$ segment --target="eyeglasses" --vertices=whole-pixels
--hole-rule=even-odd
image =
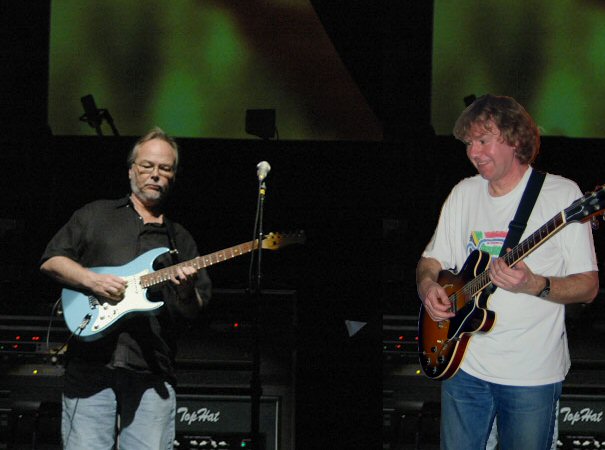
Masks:
[[[158,165],[155,165],[149,162],[145,162],[141,163],[133,162],[133,164],[137,166],[140,173],[145,174],[150,174],[154,172],[157,166],[160,175],[168,177],[174,174],[174,167],[169,165],[162,164]]]

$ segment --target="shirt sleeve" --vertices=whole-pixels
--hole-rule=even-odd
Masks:
[[[458,214],[456,188],[454,188],[445,201],[442,206],[437,226],[431,239],[422,254],[423,257],[435,259],[440,263],[443,269],[456,269],[456,258],[452,250],[459,247],[461,244],[453,241],[459,233],[455,232],[456,222],[456,214]]]
[[[541,245],[527,257],[526,262],[533,272],[546,276],[565,276],[598,270],[591,227],[588,223],[565,222],[568,224],[558,231],[546,237]],[[558,176],[548,174],[542,189],[545,195],[539,197],[531,216],[528,228],[524,234],[528,236],[540,227],[550,223],[555,218],[560,219],[562,212],[583,195],[576,183]]]
[[[598,268],[592,230],[590,223],[571,223],[561,231],[559,238],[561,253],[564,264],[562,275],[568,275],[593,271],[598,271]],[[568,197],[567,202],[568,205],[582,196],[580,189],[574,184],[575,188]]]
[[[40,260],[40,264],[55,256],[62,256],[67,257],[75,261],[79,261],[84,250],[84,233],[87,211],[84,207],[74,213],[69,220],[54,236],[48,244]]]

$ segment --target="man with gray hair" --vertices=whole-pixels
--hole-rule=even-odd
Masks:
[[[105,305],[124,305],[130,295],[129,281],[118,272],[119,266],[134,264],[138,257],[153,249],[166,246],[173,251],[161,254],[154,260],[154,269],[173,266],[168,280],[159,287],[147,289],[147,299],[164,302],[155,314],[132,313],[121,318],[101,333],[70,342],[66,355],[62,421],[63,447],[68,450],[155,449],[171,449],[174,441],[176,400],[174,366],[176,333],[183,319],[194,319],[210,299],[211,283],[205,270],[198,270],[188,265],[178,265],[178,259],[185,261],[198,257],[197,247],[191,234],[179,224],[171,221],[164,214],[165,203],[176,176],[179,150],[175,141],[157,127],[136,142],[127,159],[131,193],[121,199],[94,201],[77,210],[49,243],[41,259],[41,270],[66,287],[85,294],[79,300],[83,308],[101,298]],[[105,270],[90,270],[101,267]]]

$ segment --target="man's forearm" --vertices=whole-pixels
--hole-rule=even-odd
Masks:
[[[599,287],[599,283],[598,272],[594,271],[570,275],[565,277],[548,277],[550,281],[550,293],[545,298],[550,301],[561,304],[584,303],[591,303],[598,293]],[[543,287],[546,284],[544,279]]]
[[[424,284],[430,281],[435,282],[437,281],[439,274],[441,270],[441,264],[437,260],[430,258],[421,257],[418,263],[416,271],[416,277],[417,291],[419,295],[423,300],[427,292],[424,288]]]
[[[83,267],[78,263],[69,258],[62,256],[55,256],[50,258],[41,265],[40,270],[49,276],[62,284],[68,285],[72,287],[81,288],[89,288],[87,281],[89,273],[89,270]]]

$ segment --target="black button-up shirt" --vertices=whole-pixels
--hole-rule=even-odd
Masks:
[[[176,301],[176,292],[170,282],[149,296],[163,300],[165,304],[156,315],[136,314],[119,320],[115,328],[100,339],[90,342],[83,342],[75,338],[70,341],[66,356],[65,394],[78,396],[91,394],[107,386],[108,370],[123,369],[147,375],[154,375],[174,383],[173,363],[176,350],[176,333],[185,318],[180,315]],[[171,247],[166,224],[144,223],[130,202],[129,197],[116,200],[100,200],[88,204],[74,213],[70,219],[51,240],[42,257],[42,263],[53,256],[66,256],[85,267],[122,266],[149,250],[159,247]],[[197,247],[190,233],[177,223],[173,222],[174,238],[180,262],[198,257]],[[205,270],[200,270],[195,286],[205,303],[210,299],[211,283]],[[155,270],[175,264],[170,254],[159,255],[154,264]]]

